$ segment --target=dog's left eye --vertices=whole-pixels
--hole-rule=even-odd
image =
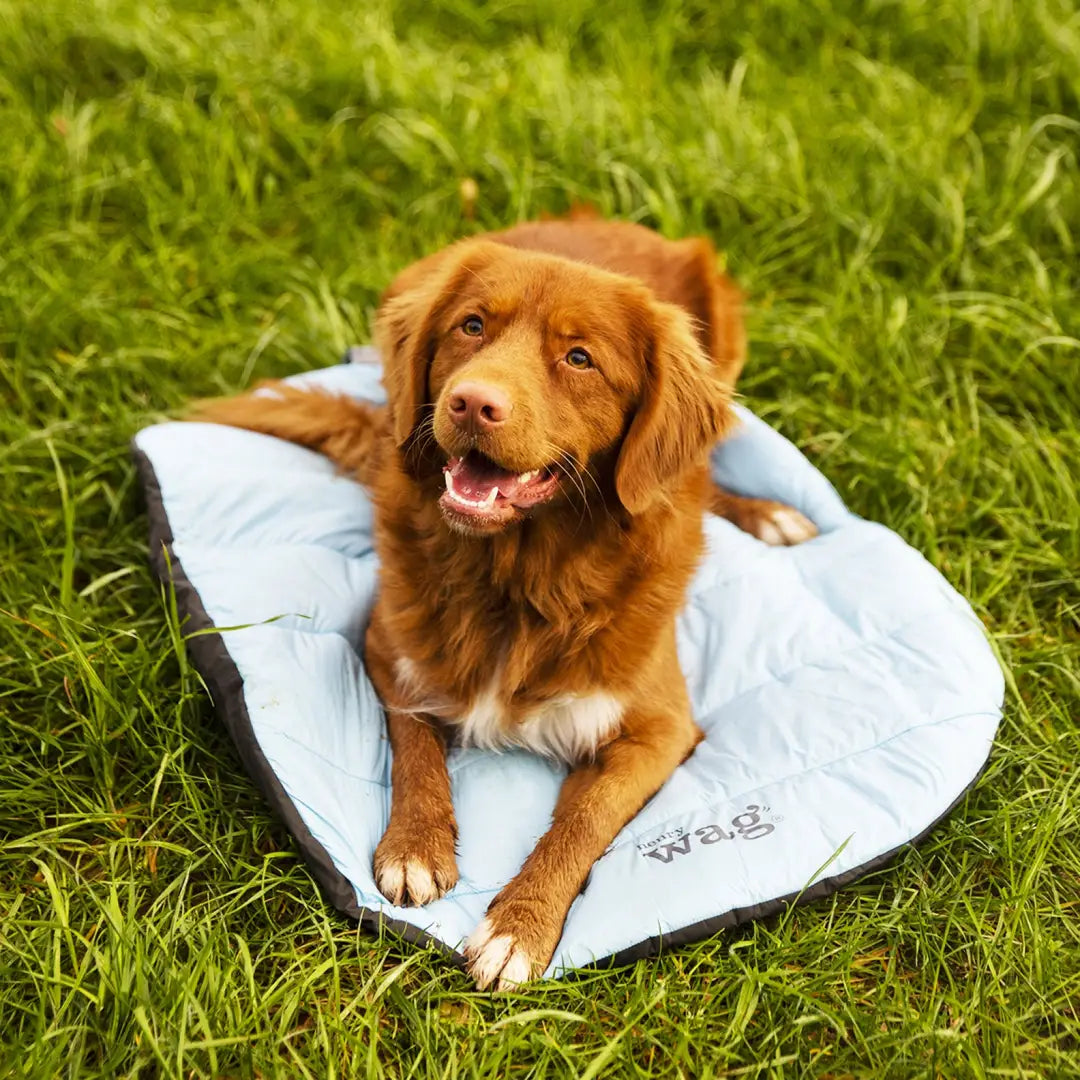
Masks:
[[[576,369],[585,369],[592,366],[592,359],[589,353],[585,350],[581,348],[574,348],[568,352],[565,358],[566,363],[570,366]]]
[[[479,336],[483,334],[484,328],[483,320],[479,316],[473,315],[469,315],[464,321],[461,326],[463,332],[470,336]]]

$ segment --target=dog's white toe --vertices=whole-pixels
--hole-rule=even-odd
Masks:
[[[395,905],[409,904],[422,906],[437,899],[442,893],[431,872],[419,861],[410,859],[405,861],[391,860],[381,867],[377,875],[377,884],[381,892]]]
[[[525,949],[509,934],[496,935],[489,918],[485,917],[464,945],[464,952],[468,962],[469,973],[475,980],[479,989],[483,990],[493,985],[496,990],[505,991],[514,989],[532,978],[533,963]]]
[[[790,546],[798,544],[817,535],[818,531],[815,525],[797,510],[788,506],[778,505],[766,516],[762,516],[758,521],[754,532],[758,539],[772,546]]]

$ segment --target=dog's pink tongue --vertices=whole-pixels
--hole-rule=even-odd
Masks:
[[[455,491],[470,500],[480,500],[485,498],[493,488],[498,488],[502,495],[509,497],[515,492],[519,483],[517,475],[499,467],[489,460],[471,454],[463,458],[452,459],[446,467],[453,477]]]

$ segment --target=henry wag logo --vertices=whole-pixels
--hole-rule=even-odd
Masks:
[[[770,835],[782,820],[781,816],[775,815],[766,820],[762,820],[770,811],[770,807],[751,804],[732,819],[729,829],[714,823],[688,832],[679,828],[636,846],[643,857],[654,859],[664,864],[670,864],[679,856],[689,855],[695,847],[712,845],[723,841],[754,840]]]

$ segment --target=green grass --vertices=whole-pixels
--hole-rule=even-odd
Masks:
[[[0,0],[0,1076],[276,1077],[1074,1077],[1080,1074],[1080,587],[1080,170],[1080,17],[1069,0],[685,0],[587,0],[419,3]],[[346,343],[367,340],[377,292],[406,261],[469,231],[563,209],[578,199],[676,235],[708,232],[751,297],[752,362],[742,388],[749,403],[804,448],[857,511],[897,529],[971,599],[1007,669],[1006,714],[989,768],[964,804],[919,850],[828,900],[635,966],[491,999],[434,955],[360,933],[319,898],[289,839],[245,777],[184,653],[168,601],[147,570],[145,524],[126,447],[131,434],[189,399],[334,361]],[[473,218],[460,195],[466,177],[479,187]]]

